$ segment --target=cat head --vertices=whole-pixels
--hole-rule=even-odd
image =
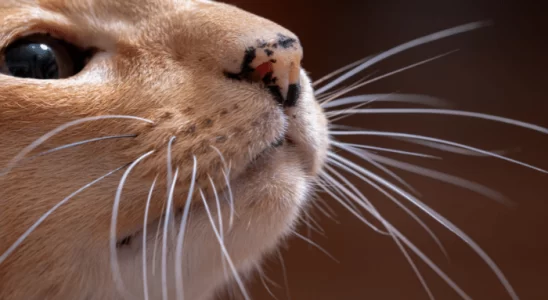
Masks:
[[[297,36],[279,25],[229,5],[210,1],[94,0],[81,1],[59,0],[19,1],[9,0],[0,4],[0,164],[3,168],[0,179],[0,297],[4,299],[138,299],[182,295],[187,299],[206,299],[227,281],[239,281],[290,232],[313,190],[312,186],[324,163],[328,146],[327,122],[324,113],[314,97],[311,84],[301,65],[304,50]]]

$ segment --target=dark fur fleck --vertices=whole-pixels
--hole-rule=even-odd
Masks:
[[[299,42],[294,38],[291,38],[286,36],[282,34],[278,34],[279,40],[278,39],[278,43],[282,48],[286,49],[291,47],[295,44]]]

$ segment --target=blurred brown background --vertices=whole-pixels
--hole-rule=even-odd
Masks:
[[[361,77],[376,71],[381,74],[453,49],[461,49],[457,53],[362,88],[359,93],[422,93],[450,100],[454,108],[496,114],[548,127],[548,101],[546,86],[548,75],[548,21],[545,10],[524,1],[445,0],[395,1],[378,0],[300,1],[288,0],[268,1],[232,0],[233,4],[278,22],[298,34],[305,48],[305,67],[316,79],[346,64],[425,34],[472,21],[489,19],[495,21],[494,26],[442,40],[401,54],[372,68]],[[516,206],[506,206],[463,189],[401,171],[396,171],[423,194],[421,199],[466,231],[499,264],[522,299],[548,299],[548,175],[490,158],[469,157],[428,151],[433,154],[443,154],[444,160],[431,160],[392,156],[399,159],[456,175],[484,184],[506,195]],[[285,283],[281,265],[274,255],[265,266],[266,274],[281,287],[269,286],[278,299],[313,300],[336,299],[429,299],[412,270],[391,239],[375,233],[325,194],[321,195],[337,213],[337,222],[316,213],[317,220],[325,231],[325,237],[313,232],[310,237],[341,262],[336,262],[298,238],[291,239],[282,253],[287,271],[287,287]],[[548,169],[548,137],[539,133],[491,122],[456,117],[367,115],[351,117],[337,123],[376,129],[420,134],[453,140],[485,149],[510,149],[510,157]],[[431,238],[412,220],[386,199],[358,181],[354,181],[390,221],[399,228],[475,299],[509,299],[503,288],[485,264],[461,241],[441,226],[419,214],[441,239],[449,253],[449,260],[445,259]],[[460,299],[457,295],[425,265],[413,256],[437,299]],[[351,141],[380,146],[403,146],[386,140],[358,137]],[[273,299],[258,279],[252,287],[254,299]],[[301,235],[308,235],[306,227],[300,226]],[[408,151],[422,148],[407,146]]]

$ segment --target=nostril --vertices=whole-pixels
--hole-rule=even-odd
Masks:
[[[254,75],[254,81],[258,81],[261,80],[266,84],[271,84],[276,82],[272,82],[273,80],[273,62],[268,61],[268,62],[263,63],[255,68]]]

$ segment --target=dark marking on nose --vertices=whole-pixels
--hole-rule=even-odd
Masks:
[[[269,85],[268,88],[270,92],[278,103],[278,104],[282,105],[284,104],[284,100],[280,89],[279,86],[275,85]]]
[[[282,48],[287,49],[291,47],[296,43],[298,43],[296,39],[295,38],[291,38],[279,33],[278,36],[279,38],[278,43]]]
[[[242,81],[257,82],[264,84],[266,89],[270,92],[277,103],[284,107],[291,107],[296,104],[301,93],[300,80],[300,68],[302,57],[302,49],[300,48],[298,39],[278,33],[275,38],[267,42],[261,39],[256,40],[256,44],[245,49],[239,73],[224,71],[225,76],[230,79]]]
[[[300,84],[290,84],[288,88],[288,93],[286,98],[286,102],[283,104],[286,106],[291,107],[295,105],[300,95],[301,91]]]

